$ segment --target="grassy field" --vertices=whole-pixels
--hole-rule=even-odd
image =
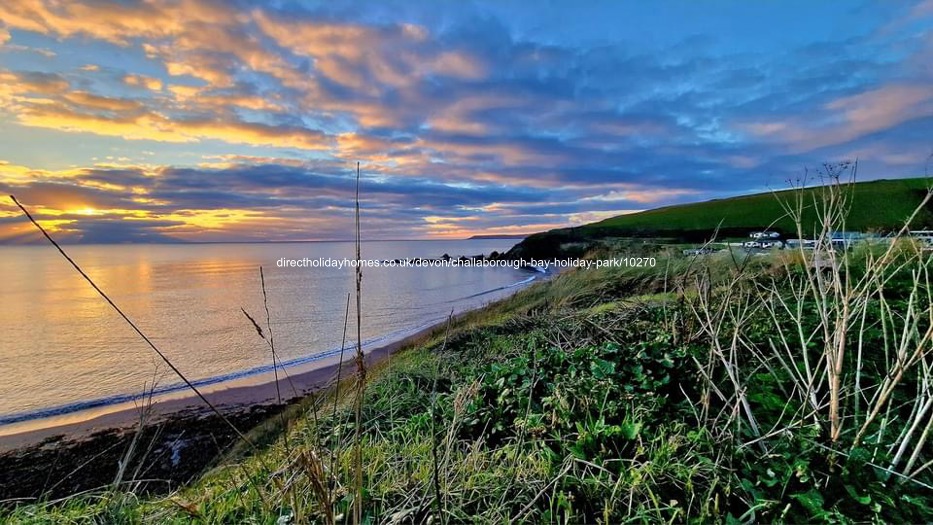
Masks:
[[[791,233],[796,230],[795,224],[786,214],[782,204],[792,202],[798,194],[792,190],[759,194],[661,208],[633,214],[618,216],[588,225],[582,229],[612,229],[620,232],[647,233],[658,235],[673,234],[677,232],[710,231],[721,225],[722,229],[759,229],[770,226],[774,230]],[[851,207],[845,225],[845,229],[857,231],[887,231],[899,229],[925,196],[932,181],[925,178],[886,180],[854,183],[843,188],[851,195]],[[933,209],[926,209],[916,219],[917,228],[933,226]],[[805,213],[805,224],[812,225],[817,221],[811,205]],[[821,192],[820,188],[805,190],[805,200],[809,201]]]
[[[585,245],[596,239],[611,237],[652,237],[691,242],[705,242],[718,230],[718,238],[733,237],[744,237],[750,232],[769,228],[791,237],[797,237],[796,223],[786,212],[786,205],[794,206],[797,198],[803,197],[803,231],[806,236],[816,228],[818,214],[813,205],[814,199],[820,200],[825,190],[820,187],[812,187],[802,191],[788,190],[658,208],[642,212],[618,216],[574,228],[559,229],[532,235],[513,249],[512,255],[531,257],[551,257],[561,254],[560,245]],[[842,185],[843,192],[849,200],[850,207],[844,225],[840,224],[840,229],[865,232],[889,232],[899,230],[923,200],[932,181],[927,178],[870,181]],[[919,212],[912,223],[913,229],[933,229],[933,203]]]
[[[54,502],[20,505],[0,518],[11,523],[353,523],[357,468],[362,478],[361,523],[558,523],[929,522],[933,517],[933,455],[926,444],[933,426],[931,356],[921,350],[931,338],[929,280],[913,278],[930,264],[906,247],[889,258],[869,249],[853,253],[847,263],[853,282],[870,282],[863,292],[826,306],[809,293],[806,268],[791,256],[760,257],[737,262],[723,255],[699,260],[670,256],[655,267],[570,271],[456,322],[450,330],[369,370],[360,423],[356,422],[353,384],[308,399],[283,433],[258,449],[241,448],[190,485],[165,496],[140,496],[119,487]],[[834,378],[838,326],[847,335],[839,385]]]

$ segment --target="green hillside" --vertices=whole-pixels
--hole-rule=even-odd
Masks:
[[[635,233],[698,231],[708,232],[722,222],[722,227],[728,229],[756,229],[768,226],[776,221],[775,228],[789,232],[796,229],[790,219],[785,216],[781,203],[794,202],[796,192],[788,190],[774,193],[766,193],[659,208],[638,213],[618,216],[585,226],[584,228],[608,228]],[[860,231],[896,229],[900,227],[925,197],[930,180],[925,178],[884,180],[847,184],[844,191],[850,195],[852,204],[847,220],[847,229]],[[804,201],[811,204],[814,193],[823,189],[818,187],[804,190]],[[928,209],[920,218],[928,225],[933,217],[933,209]],[[804,217],[811,222],[816,219],[811,211]]]
[[[781,204],[796,202],[797,191],[787,190],[659,208],[632,214],[622,215],[574,228],[553,230],[530,236],[513,249],[512,255],[543,257],[552,255],[557,246],[584,242],[605,237],[651,237],[672,238],[690,242],[700,242],[708,239],[719,228],[719,237],[746,236],[749,232],[767,228],[795,237],[796,228]],[[851,204],[846,222],[846,230],[883,232],[899,229],[922,201],[931,182],[929,178],[870,181],[841,185]],[[818,197],[826,188],[815,187],[803,189],[805,231],[812,231],[816,223],[816,215],[813,208],[814,197]],[[933,228],[933,206],[929,203],[912,222],[913,229]]]

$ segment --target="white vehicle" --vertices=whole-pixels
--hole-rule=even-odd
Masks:
[[[748,237],[755,239],[778,239],[781,235],[777,232],[773,232],[764,231],[760,232],[752,232]]]

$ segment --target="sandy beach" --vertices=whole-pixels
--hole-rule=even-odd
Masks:
[[[238,440],[237,434],[192,392],[175,392],[152,400],[146,425],[140,430],[140,409],[133,402],[4,426],[0,438],[0,501],[29,500],[40,497],[58,497],[111,484],[134,437],[148,446],[149,453],[137,465],[145,470],[148,481],[141,487],[146,491],[168,491],[198,475]],[[283,401],[280,406],[273,372],[240,378],[206,388],[201,392],[237,428],[245,432],[276,415],[288,404],[297,402],[309,393],[335,384],[339,370],[343,379],[353,374],[355,347],[347,345],[341,369],[339,355],[289,369],[286,377],[280,369],[279,387]],[[445,321],[415,331],[395,341],[363,349],[369,367],[394,353],[424,341],[445,330]]]
[[[340,368],[340,355],[335,355],[320,360],[279,371],[278,392],[273,371],[238,378],[200,388],[201,393],[216,407],[226,414],[251,409],[258,406],[276,404],[280,390],[283,402],[289,402],[334,383]],[[54,437],[69,441],[81,440],[102,431],[134,429],[138,426],[141,408],[138,402],[127,402],[50,417],[16,423],[0,427],[0,454],[32,446]],[[149,410],[149,424],[156,424],[176,415],[193,416],[213,413],[190,389],[161,395],[153,398]],[[368,365],[375,363],[391,354],[425,339],[442,329],[447,322],[444,321],[415,331],[394,341],[364,349]],[[348,345],[344,355],[342,376],[347,377],[352,371],[355,346]]]

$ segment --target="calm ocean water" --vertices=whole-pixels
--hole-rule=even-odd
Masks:
[[[340,348],[348,292],[355,290],[352,268],[278,268],[275,262],[281,258],[355,258],[351,242],[319,242],[315,243],[254,244],[104,245],[67,247],[69,253],[111,298],[124,310],[188,378],[208,383],[268,368],[271,363],[270,351],[240,310],[241,306],[265,326],[258,267],[264,267],[276,351],[283,362],[304,362]],[[0,383],[0,425],[121,401],[155,385],[166,390],[177,387],[179,380],[55,250],[48,246],[0,247]],[[510,294],[532,276],[526,271],[507,268],[367,268],[363,275],[362,338],[373,343],[394,339],[410,330],[444,320],[452,308],[458,313]],[[467,241],[376,241],[363,243],[362,259],[386,259],[470,255],[508,250],[514,240],[475,240]],[[349,333],[355,333],[355,304],[352,300]]]

